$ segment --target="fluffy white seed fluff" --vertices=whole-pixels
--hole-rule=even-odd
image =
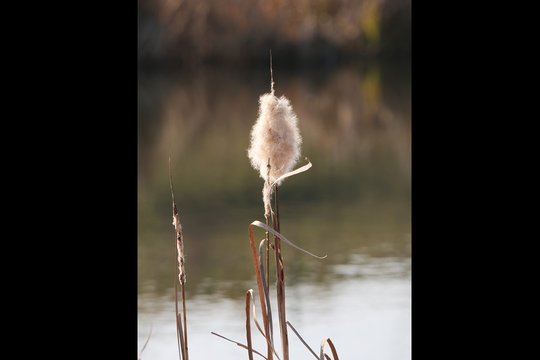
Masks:
[[[300,147],[302,140],[297,123],[297,117],[292,108],[288,99],[284,96],[277,98],[273,92],[264,94],[259,98],[259,115],[251,131],[251,142],[248,152],[248,156],[254,169],[259,171],[261,178],[271,183],[284,174],[292,170],[299,158],[300,154]],[[268,180],[268,173],[267,166],[269,159],[271,168]]]

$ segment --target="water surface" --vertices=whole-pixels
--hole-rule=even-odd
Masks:
[[[289,247],[284,248],[286,279],[287,317],[312,347],[319,348],[322,338],[331,337],[342,359],[405,360],[411,358],[411,269],[410,178],[411,130],[409,69],[376,64],[369,66],[347,67],[330,71],[281,71],[275,64],[276,95],[287,95],[299,118],[299,127],[303,137],[302,154],[312,161],[314,167],[307,172],[286,180],[280,191],[281,230],[287,237],[312,252],[329,256],[324,260],[314,259]],[[139,83],[138,275],[139,350],[152,326],[152,335],[141,359],[178,359],[174,314],[174,284],[175,250],[167,166],[170,152],[177,202],[184,230],[186,258],[189,344],[191,359],[246,359],[245,350],[209,334],[213,331],[245,343],[244,295],[247,289],[256,287],[248,243],[247,226],[254,220],[264,220],[261,196],[262,180],[250,166],[246,151],[249,145],[249,133],[257,114],[259,95],[269,90],[268,75],[260,69],[229,71],[221,69],[203,69],[191,73],[141,74]],[[313,357],[290,331],[291,360]],[[260,336],[254,335],[256,348],[264,352],[265,347]]]

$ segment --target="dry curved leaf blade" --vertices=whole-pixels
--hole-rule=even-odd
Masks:
[[[318,259],[324,259],[328,256],[327,255],[321,256],[316,255],[298,246],[289,240],[283,235],[275,230],[271,227],[257,220],[251,223],[250,226],[256,226],[261,228],[271,233],[275,236],[279,238],[290,246],[307,254]]]

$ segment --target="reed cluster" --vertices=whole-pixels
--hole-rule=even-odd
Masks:
[[[253,221],[248,227],[248,239],[257,283],[258,295],[263,324],[258,323],[253,289],[248,289],[245,294],[246,334],[246,344],[229,339],[222,335],[212,332],[216,336],[232,342],[247,350],[248,359],[252,360],[257,355],[267,360],[289,360],[289,343],[288,326],[317,360],[339,360],[334,344],[328,337],[323,340],[318,354],[311,348],[287,319],[286,312],[286,294],[285,267],[282,244],[286,244],[315,258],[323,259],[327,256],[318,256],[298,246],[285,237],[280,230],[279,189],[286,178],[307,171],[312,165],[306,157],[308,163],[292,171],[300,156],[302,139],[298,127],[298,119],[288,99],[284,95],[278,98],[275,94],[272,67],[271,52],[270,55],[270,67],[271,87],[270,92],[260,96],[258,117],[252,129],[248,157],[253,168],[258,171],[263,181],[262,194],[265,222]],[[175,297],[177,336],[180,360],[188,360],[188,338],[186,312],[185,289],[186,279],[183,230],[174,196],[169,157],[169,175],[172,204],[173,223],[175,230],[176,271],[175,288]],[[270,268],[272,264],[271,257],[275,271],[277,310],[277,321],[281,342],[281,357],[274,345],[274,321],[270,299]],[[251,321],[266,341],[266,354],[253,348]],[[265,237],[258,244],[255,240],[255,227],[265,230]],[[324,351],[327,343],[331,351],[331,356]],[[179,296],[183,308],[179,311]]]
[[[260,311],[262,315],[263,326],[257,321],[253,289],[246,290],[245,308],[246,316],[246,344],[235,341],[213,332],[213,334],[230,341],[247,350],[248,358],[252,360],[255,354],[269,360],[273,360],[274,356],[279,360],[289,360],[289,343],[288,326],[312,354],[319,360],[339,360],[335,347],[329,337],[323,340],[318,354],[308,345],[287,319],[286,310],[285,266],[282,246],[283,242],[315,258],[323,259],[327,256],[317,256],[291,242],[280,232],[279,189],[285,179],[308,170],[312,165],[306,157],[307,164],[292,171],[299,159],[302,140],[298,127],[298,119],[288,99],[284,96],[279,97],[275,96],[271,52],[270,54],[270,73],[271,81],[270,92],[260,96],[258,117],[251,131],[250,147],[247,152],[252,166],[258,172],[263,180],[262,196],[264,211],[265,223],[254,221],[248,226],[248,239],[257,283]],[[270,278],[271,256],[274,261],[276,287],[277,319],[281,342],[281,357],[275,348],[273,328],[274,321],[270,301]],[[251,318],[260,334],[264,337],[267,346],[265,355],[253,348],[252,343]],[[256,243],[254,231],[255,226],[265,230],[265,238]],[[325,351],[325,344],[330,346],[332,359]]]

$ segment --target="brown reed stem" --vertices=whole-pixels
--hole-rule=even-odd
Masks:
[[[179,352],[179,356],[180,360],[182,360],[184,352],[182,333],[181,327],[182,327],[181,323],[179,321],[178,300],[178,284],[175,278],[175,315],[177,331],[177,339]]]
[[[276,266],[277,282],[276,286],[277,290],[278,315],[279,319],[281,340],[283,352],[283,360],[289,360],[289,352],[288,335],[286,321],[285,290],[285,280],[284,263],[281,251],[281,241],[279,237],[275,236],[274,238],[275,244],[275,254]],[[279,195],[279,187],[276,183],[275,192],[275,206],[276,212],[274,218],[274,229],[278,232],[280,232],[279,216],[279,203],[278,199]]]
[[[250,308],[250,293],[249,289],[246,293],[245,307],[246,319],[246,333],[248,352],[248,356],[249,360],[253,360],[253,350],[252,346],[251,329]]]
[[[182,297],[183,315],[184,329],[184,344],[185,356],[184,360],[188,360],[189,359],[188,350],[188,346],[187,327],[186,310],[185,283],[181,285]]]
[[[261,276],[266,277],[265,290],[265,297],[266,301],[269,324],[270,335],[270,339],[273,347],[273,322],[272,317],[270,300],[269,293],[270,286],[269,280],[270,272],[269,268],[270,262],[270,238],[269,233],[268,231],[265,232],[266,248],[266,267],[265,272]],[[267,191],[269,192],[268,196],[271,196],[270,173],[271,169],[270,158],[268,158],[267,167],[267,174],[266,187],[263,187],[263,191]],[[271,206],[269,210],[265,208],[265,221],[267,226],[270,226]],[[261,262],[264,263],[261,254]]]
[[[172,182],[172,176],[170,156],[169,157],[169,177],[172,202],[173,224],[175,228],[176,242],[176,274],[177,276],[175,280],[175,304],[176,314],[177,336],[179,343],[181,359],[188,360],[187,329],[185,294],[185,283],[184,252],[182,227],[180,221],[180,219],[176,204]],[[178,285],[181,285],[181,293],[183,313],[183,325],[178,308]]]
[[[276,217],[276,221],[277,227],[275,227],[275,230],[279,232],[280,232],[280,223],[279,204],[279,199],[278,201],[279,195],[279,187],[276,183],[275,190],[275,199]]]
[[[256,276],[257,283],[261,307],[261,311],[263,318],[264,327],[266,339],[270,339],[269,323],[264,290],[263,285],[263,276],[260,269],[259,258],[256,244],[255,243],[253,230],[251,224],[248,227],[250,245],[253,263]],[[267,341],[267,355],[269,360],[273,359],[272,349],[272,345]]]
[[[333,360],[339,360],[339,359],[336,348],[335,347],[333,343],[329,337],[327,340],[327,342],[329,345],[330,346],[333,357]]]
[[[269,277],[270,251],[270,239],[269,232],[266,232],[265,237],[266,235],[266,275],[265,273],[266,279],[267,293],[269,293]],[[269,222],[269,218],[268,215],[265,219],[266,221],[266,225],[270,226]]]
[[[266,244],[266,278],[267,294],[269,294],[269,276],[270,272],[269,268],[270,262],[270,239],[269,232],[267,231],[265,232]],[[270,170],[271,172],[270,158],[268,158],[267,169],[267,184],[270,189],[269,191],[271,191],[270,184]],[[270,214],[267,214],[265,208],[265,219],[266,225],[270,226]],[[270,51],[270,63],[271,61],[271,49]],[[272,69],[272,66],[270,66],[270,69]],[[270,304],[266,305],[270,306]]]

